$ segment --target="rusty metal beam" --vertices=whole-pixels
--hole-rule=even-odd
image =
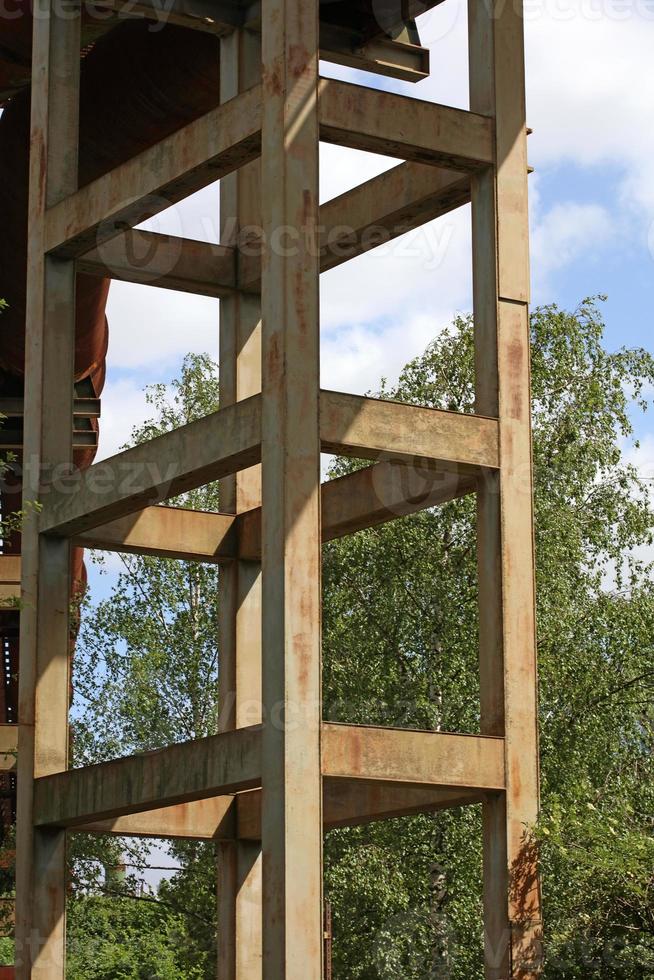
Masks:
[[[486,980],[537,976],[540,929],[538,870],[527,831],[539,812],[529,402],[527,203],[522,20],[520,5],[470,3],[471,107],[467,112],[317,77],[318,50],[331,44],[342,63],[416,78],[420,49],[367,35],[360,45],[331,28],[319,28],[319,0],[283,0],[241,9],[195,0],[175,0],[171,17],[224,35],[223,106],[80,192],[76,192],[75,159],[79,28],[44,22],[35,31],[35,64],[27,373],[34,393],[26,424],[26,450],[55,472],[71,461],[72,400],[60,383],[72,370],[75,256],[81,271],[220,296],[226,312],[221,331],[221,413],[92,468],[65,488],[29,487],[46,505],[39,529],[35,516],[25,529],[21,645],[18,920],[20,944],[37,932],[46,944],[19,968],[20,980],[64,980],[64,828],[152,833],[222,839],[227,888],[221,914],[231,937],[220,963],[220,980],[260,980],[260,916],[235,912],[241,898],[259,908],[260,838],[264,848],[264,957],[266,980],[321,980],[321,845],[323,829],[482,800],[484,809]],[[320,724],[320,542],[477,490],[479,511],[481,736]],[[223,576],[224,693],[235,701],[224,725],[237,729],[203,741],[67,773],[69,545],[57,535],[110,547],[232,563]],[[318,273],[472,199],[477,376],[477,415],[463,415],[318,390]],[[207,183],[242,168],[222,189],[226,214],[259,222],[244,167],[262,154],[263,263],[226,239],[220,248],[124,230]],[[317,211],[317,139],[409,160]],[[226,514],[202,514],[144,505],[238,471],[243,475],[223,483]],[[246,85],[236,53],[245,20],[263,31],[263,88]],[[319,450],[381,461],[319,489]],[[265,726],[245,730],[239,699],[247,689],[264,707]],[[279,228],[296,229],[300,245],[292,255],[269,245]],[[263,614],[259,623],[259,559],[264,555]],[[261,635],[266,639],[261,698],[258,669]],[[263,458],[264,506],[260,508],[257,462]],[[137,13],[152,15],[155,0],[137,0]],[[263,310],[263,357],[259,357],[259,291]],[[422,4],[399,4],[404,19]]]
[[[435,788],[418,786],[396,786],[387,784],[338,779],[334,780],[327,778],[324,782],[324,822],[325,830],[364,825],[372,823],[420,813],[431,813],[482,802],[487,794],[476,790]]]
[[[322,525],[324,542],[432,507],[438,506],[476,491],[477,481],[472,478],[416,465],[410,466],[393,462],[382,462],[322,484]]]
[[[473,172],[492,165],[494,161],[493,130],[492,120],[483,115],[330,79],[322,79],[320,86],[320,139],[340,145],[416,162],[448,167],[466,172]]]
[[[179,130],[171,136],[68,197],[47,212],[46,251],[69,257],[76,257],[121,233],[125,229],[159,213],[195,191],[241,167],[259,155],[261,139],[261,89],[254,87]]]
[[[423,164],[410,162],[401,164],[368,180],[349,191],[323,204],[320,209],[320,269],[325,272],[470,202],[470,177],[453,171]],[[238,285],[242,290],[253,291],[260,289],[260,260],[258,255],[239,255]]]
[[[184,198],[192,192],[254,160],[259,155],[261,143],[261,88],[256,86],[217,108],[58,204],[47,213],[46,251],[75,258]],[[492,122],[484,116],[324,78],[320,85],[320,130],[323,140],[418,162],[470,171],[492,164]]]
[[[398,165],[324,204],[321,208],[320,219],[323,232],[321,271],[326,271],[470,202],[470,177],[445,169],[418,163],[409,162]]]
[[[36,823],[40,826],[57,826],[87,832],[179,837],[213,837],[234,833],[226,819],[231,801],[223,797],[254,788],[261,782],[260,725],[136,756],[43,777],[36,782]],[[322,772],[326,778],[325,826],[334,827],[479,801],[485,792],[495,792],[504,787],[503,739],[345,725],[322,724],[323,752]],[[247,807],[257,806],[258,794],[245,793],[242,827],[238,835],[255,837]]]
[[[253,790],[241,794],[196,801],[76,827],[76,832],[171,839],[213,840],[233,842],[238,840],[255,842],[261,840],[261,790]],[[433,812],[483,802],[488,794],[481,791],[461,789],[448,789],[418,786],[397,786],[380,783],[328,778],[323,781],[323,825],[325,831],[350,826],[357,826],[424,812]]]
[[[476,491],[478,481],[472,477],[443,472],[420,464],[417,460],[415,465],[390,462],[383,462],[323,483],[321,488],[322,538],[323,543],[432,507],[438,506]],[[257,509],[238,515],[238,549],[242,558],[257,559],[260,554],[261,528],[261,512]]]
[[[322,723],[324,793],[323,816],[325,830],[402,816],[478,803],[504,788],[504,741],[499,738],[326,723]],[[174,778],[175,762],[188,760],[192,769],[199,770],[216,751],[215,740],[234,738],[238,733],[233,732],[144,755],[96,766],[55,777],[63,787],[68,776],[74,789],[63,788],[62,795],[74,796],[77,781],[77,801],[63,813],[51,805],[39,811],[41,821],[66,825],[84,833],[104,833],[173,838],[259,840],[261,833],[261,791],[250,791],[201,799],[190,802],[162,807],[158,804],[179,790],[179,781]],[[89,787],[101,787],[105,778],[113,788],[124,778],[132,789],[120,789],[121,814],[105,819]],[[138,789],[142,774],[149,771],[162,796],[158,798]],[[258,757],[254,741],[260,738],[260,727],[239,730],[251,741],[247,754]],[[153,759],[152,771],[142,765],[143,759]],[[185,776],[195,788],[199,784],[192,774]],[[54,785],[52,780],[43,783],[43,794]],[[219,785],[215,778],[207,784],[210,788]],[[112,804],[118,798],[110,788]],[[176,751],[178,759],[168,755]]]
[[[132,229],[99,245],[77,258],[77,268],[80,272],[118,280],[220,298],[232,296],[236,288],[237,252],[233,247],[212,244],[155,233]]]
[[[75,271],[73,262],[56,262],[45,255],[46,211],[77,190],[81,8],[74,5],[64,17],[53,0],[37,0],[33,9],[33,27],[28,224],[27,293],[25,352],[25,403],[24,458],[29,461],[23,476],[23,500],[27,514],[22,529],[22,607],[20,615],[20,649],[16,848],[16,973],[18,980],[64,980],[66,971],[65,910],[67,872],[65,835],[57,830],[44,832],[34,826],[33,780],[67,767],[69,746],[70,550],[68,541],[45,541],[39,537],[37,515],[28,503],[41,499],[43,473],[72,463],[75,321]]]
[[[41,824],[64,826],[86,832],[128,833],[134,835],[207,838],[233,835],[254,840],[260,835],[261,793],[248,792],[261,782],[260,740],[262,728],[257,725],[151,753],[51,776],[37,783],[37,821]],[[321,725],[324,790],[324,826],[328,828],[386,819],[410,813],[475,803],[504,788],[504,742],[502,738],[327,723]],[[228,820],[232,795],[238,790],[238,831]],[[209,766],[209,775],[204,793],[201,779]]]
[[[470,176],[427,165],[405,162],[326,203],[320,208],[321,272],[327,271],[470,202]],[[252,254],[253,244],[246,249],[239,249],[238,245],[217,245],[137,230],[130,230],[79,257],[77,261],[78,270],[89,274],[221,298],[230,298],[236,289],[249,293],[259,293],[261,284],[261,260],[259,254]],[[260,222],[251,222],[250,227],[259,227]]]
[[[323,783],[323,822],[325,831],[350,826],[358,826],[421,813],[434,812],[480,803],[496,793],[469,789],[398,785],[369,781],[324,778]],[[236,798],[237,821],[236,828],[230,827],[227,832],[236,831],[240,839],[259,840],[261,831],[261,802],[259,790],[251,793],[239,794]]]
[[[235,561],[239,554],[238,535],[238,517],[229,514],[202,512],[166,506],[150,506],[109,523],[100,525],[73,537],[73,543],[83,547],[126,553],[141,554],[166,558],[176,558],[214,563]]]
[[[101,414],[101,400],[97,398],[74,397],[73,412],[74,417],[80,417],[89,419],[94,418],[100,418]],[[23,417],[25,413],[24,399],[21,397],[0,397],[0,415],[7,417]]]
[[[206,799],[188,802],[80,825],[75,828],[74,832],[118,836],[168,839],[213,840],[234,840],[237,836],[235,795],[225,795]],[[257,794],[261,791],[251,791]]]
[[[83,471],[74,471],[70,478],[62,477],[61,489],[50,488],[44,493],[40,529],[53,535],[70,537],[137,511],[153,501],[167,499],[185,491],[204,485],[225,475],[256,464],[260,459],[261,427],[261,405],[258,396],[238,403],[123,452]]]
[[[442,470],[463,474],[479,475],[485,468],[496,469],[499,464],[499,427],[496,419],[450,412],[336,392],[322,391],[321,396],[321,413],[320,428],[323,451],[357,458],[393,460],[416,466],[434,465]]]
[[[1,426],[0,431],[0,452],[5,450],[16,452],[22,450],[25,439],[22,421],[17,425]],[[72,430],[73,450],[98,446],[98,432],[91,427],[83,428],[76,427]]]
[[[532,479],[530,401],[528,202],[523,23],[522,4],[482,3],[471,0],[469,7],[471,107],[495,118],[497,168],[473,179],[473,281],[477,387],[476,409],[500,418],[500,471],[481,486],[478,498],[478,533],[481,723],[483,733],[505,736],[507,792],[484,804],[484,848],[485,980],[538,977],[542,967],[542,932],[537,849],[530,835],[539,812],[539,777]]]
[[[336,24],[325,16],[320,23],[320,58],[329,62],[409,82],[418,82],[428,77],[430,69],[430,51],[421,46],[414,18],[439,4],[443,0],[426,0],[419,2],[410,1],[391,9],[387,4],[385,10],[377,4],[375,12],[378,20],[377,30],[372,30],[370,23],[365,30],[358,29],[351,23]],[[260,27],[260,3],[247,3],[249,27]],[[325,5],[327,16],[329,0]]]
[[[42,827],[73,827],[130,814],[253,788],[261,785],[261,726],[254,726],[194,741],[177,744],[157,751],[49,775],[36,780],[34,790],[35,824]]]
[[[502,738],[325,723],[322,727],[322,770],[325,777],[372,781],[398,785],[425,785],[478,790],[500,790],[505,787],[504,756],[504,742]]]
[[[260,722],[262,658],[261,562],[236,561],[223,568],[220,580],[219,611],[220,652],[219,730],[227,731]],[[262,980],[262,855],[260,842],[241,842],[234,837],[223,841],[217,849],[218,883],[218,919],[217,980]],[[221,301],[219,356],[220,404],[224,407],[261,392],[261,297],[239,292]],[[225,247],[234,246],[243,228],[261,227],[261,166],[258,160],[220,181],[220,235]],[[221,100],[227,100],[261,82],[261,38],[256,33],[239,29],[221,41]],[[234,515],[261,505],[261,467],[254,467],[226,477],[220,484],[221,508]]]
[[[365,40],[359,38],[350,30],[322,22],[320,26],[320,57],[325,61],[405,81],[416,83],[430,77],[430,50],[417,44],[412,44],[382,36]]]
[[[261,557],[261,509],[256,508],[236,514],[200,512],[181,508],[154,506],[74,536],[71,542],[79,546],[104,550],[215,563],[228,563],[240,559],[249,562],[259,562]],[[322,543],[392,520],[443,504],[476,491],[478,484],[475,478],[439,471],[432,468],[389,462],[367,467],[323,484],[321,489],[322,507]]]
[[[321,685],[321,596],[319,320],[320,316],[318,238],[319,210],[319,122],[318,103],[319,33],[318,0],[278,0],[262,3],[262,229],[265,243],[262,265],[262,629],[265,645],[262,670],[263,740],[262,846],[263,850],[263,974],[267,980],[321,980],[323,943],[322,796],[320,761]],[[273,248],[274,239],[284,228],[296,233],[297,248]]]

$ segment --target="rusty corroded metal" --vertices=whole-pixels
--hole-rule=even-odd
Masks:
[[[337,49],[347,31],[360,31],[360,53],[341,52],[341,61],[364,59],[380,73],[420,75],[421,48],[399,54],[373,27],[368,3],[320,5],[317,0],[271,0],[242,21],[239,4],[221,4],[212,33],[221,36],[221,92],[208,112],[80,190],[75,166],[81,20],[35,20],[25,449],[49,468],[72,460],[76,255],[81,273],[163,285],[221,297],[221,408],[207,418],[76,474],[72,488],[33,482],[25,493],[43,499],[44,512],[26,525],[22,561],[17,920],[20,980],[64,980],[65,830],[217,841],[221,916],[218,980],[320,980],[330,974],[332,936],[322,897],[323,830],[476,803],[484,805],[485,980],[532,980],[541,973],[541,933],[537,859],[529,831],[539,812],[528,322],[527,172],[521,6],[496,2],[469,4],[471,113],[318,77],[318,59],[328,30]],[[481,731],[477,736],[324,723],[321,702],[321,542],[472,493],[477,493],[480,602]],[[221,733],[210,738],[78,770],[67,770],[70,544],[221,563]],[[477,400],[474,416],[319,390],[319,273],[368,249],[367,232],[376,225],[387,239],[472,200]],[[221,176],[222,242],[217,248],[124,228]],[[321,138],[409,161],[318,208],[318,145]],[[219,478],[223,513],[196,513],[152,504]],[[370,460],[375,464],[320,487],[321,450]],[[196,27],[203,0],[181,0],[173,5],[174,23]],[[262,255],[246,255],[238,230],[257,226]],[[13,590],[19,561],[5,560],[5,590]],[[290,234],[296,248],[279,247],[279,233]],[[415,28],[407,21],[401,43],[410,45]],[[27,948],[36,931],[40,949]],[[416,5],[402,3],[405,19]]]

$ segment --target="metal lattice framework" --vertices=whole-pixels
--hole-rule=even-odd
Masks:
[[[529,284],[523,30],[520,3],[469,0],[471,112],[319,77],[319,52],[342,43],[340,61],[403,77],[425,77],[425,51],[389,40],[349,49],[335,26],[319,28],[319,0],[264,0],[251,24],[237,3],[179,0],[171,6],[175,22],[212,29],[221,34],[222,105],[153,148],[80,190],[76,175],[80,17],[51,17],[51,0],[38,0],[34,42],[25,442],[26,500],[41,499],[43,513],[30,515],[23,539],[18,804],[17,934],[20,978],[64,980],[65,850],[69,830],[219,840],[222,930],[218,974],[224,980],[319,980],[323,975],[322,846],[324,829],[480,802],[484,811],[486,978],[536,978],[540,960],[540,907],[536,858],[527,828],[538,815],[538,770],[528,320]],[[463,495],[477,494],[479,539],[481,726],[478,736],[326,724],[321,713],[321,542]],[[82,769],[68,770],[70,543],[223,564],[220,735]],[[319,390],[319,273],[371,247],[365,231],[382,226],[391,238],[472,200],[477,413],[465,415]],[[72,459],[75,269],[221,297],[220,354],[221,409],[208,417],[61,480]],[[216,247],[126,229],[220,177],[223,243]],[[407,161],[321,207],[317,204],[319,140],[398,157]],[[157,505],[178,493],[220,479],[223,513],[198,513]],[[372,466],[320,487],[320,451],[370,459]],[[406,492],[415,460],[435,473],[432,488],[417,502]],[[238,230],[262,228],[262,258],[245,249]]]

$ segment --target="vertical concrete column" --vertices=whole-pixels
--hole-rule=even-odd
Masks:
[[[528,828],[537,820],[539,805],[539,772],[533,526],[533,495],[530,404],[528,211],[523,19],[522,4],[493,0],[469,0],[471,109],[495,119],[496,166],[473,179],[473,251],[477,384],[477,412],[500,419],[500,472],[481,483],[478,501],[480,620],[480,669],[482,734],[504,736],[507,790],[484,805],[484,888],[486,956],[485,975],[490,980],[537,977],[541,966],[541,915],[537,858]]]
[[[44,255],[45,211],[77,189],[80,28],[80,10],[78,4],[56,5],[49,0],[35,0],[34,25],[29,220],[30,229],[27,296],[24,464],[24,505],[44,499],[49,481],[72,463],[72,424],[75,314],[75,263]],[[65,833],[34,829],[33,780],[68,768],[70,550],[68,542],[39,536],[37,514],[32,510],[24,527],[22,543],[22,597],[20,651],[17,843],[17,977],[21,980],[63,980],[65,973],[65,916],[66,870]]]
[[[261,715],[261,562],[238,561],[220,567],[220,729],[224,731],[259,723]],[[219,919],[218,980],[262,980],[261,844],[237,839],[219,844]],[[222,407],[261,392],[261,301],[258,295],[238,293],[220,303],[220,403]],[[257,250],[261,223],[260,187],[261,168],[259,160],[220,181],[221,243]],[[221,39],[221,100],[225,102],[258,83],[261,76],[261,41],[259,35],[240,29]],[[221,510],[225,513],[241,513],[261,505],[261,471],[259,465],[221,481]]]
[[[263,687],[264,716],[262,818],[264,920],[263,951],[265,980],[322,980],[322,805],[320,743],[321,699],[321,547],[320,522],[318,179],[318,0],[268,0],[262,5],[263,89],[262,168],[262,206],[265,243],[262,272],[263,355],[262,445]]]

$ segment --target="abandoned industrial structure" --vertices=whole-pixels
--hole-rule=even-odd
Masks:
[[[468,0],[470,111],[392,93],[373,76],[419,82],[429,76],[429,51],[421,46],[416,17],[445,0],[171,0],[36,0],[15,5],[21,16],[0,19],[0,215],[0,295],[10,303],[0,322],[0,410],[9,418],[2,434],[19,461],[3,486],[2,517],[29,503],[22,532],[5,540],[0,563],[4,599],[21,594],[20,607],[0,611],[6,678],[1,686],[4,824],[16,821],[16,977],[63,980],[65,970],[66,839],[70,832],[216,840],[220,854],[220,937],[217,971],[222,980],[318,980],[325,975],[322,856],[324,829],[479,803],[484,811],[484,920],[487,980],[527,979],[540,975],[541,916],[537,860],[528,829],[537,817],[539,799],[528,319],[529,271],[523,21],[521,2]],[[321,543],[467,494],[477,495],[481,703],[477,735],[325,723],[321,712]],[[70,591],[82,587],[84,547],[222,563],[221,733],[208,738],[85,768],[69,769]],[[320,273],[471,202],[477,387],[475,414],[460,414],[320,389]],[[108,341],[105,307],[111,278],[220,298],[220,411],[201,420],[94,465]],[[138,224],[220,179],[222,242],[219,246],[138,230]],[[320,207],[318,185],[321,140],[405,161]],[[221,480],[221,513],[200,513],[164,505],[176,493]],[[370,465],[321,486],[321,451],[370,461]],[[363,85],[320,76],[319,59],[371,73]],[[259,725],[241,709],[255,701],[262,705]],[[424,493],[410,491],[416,466]]]

